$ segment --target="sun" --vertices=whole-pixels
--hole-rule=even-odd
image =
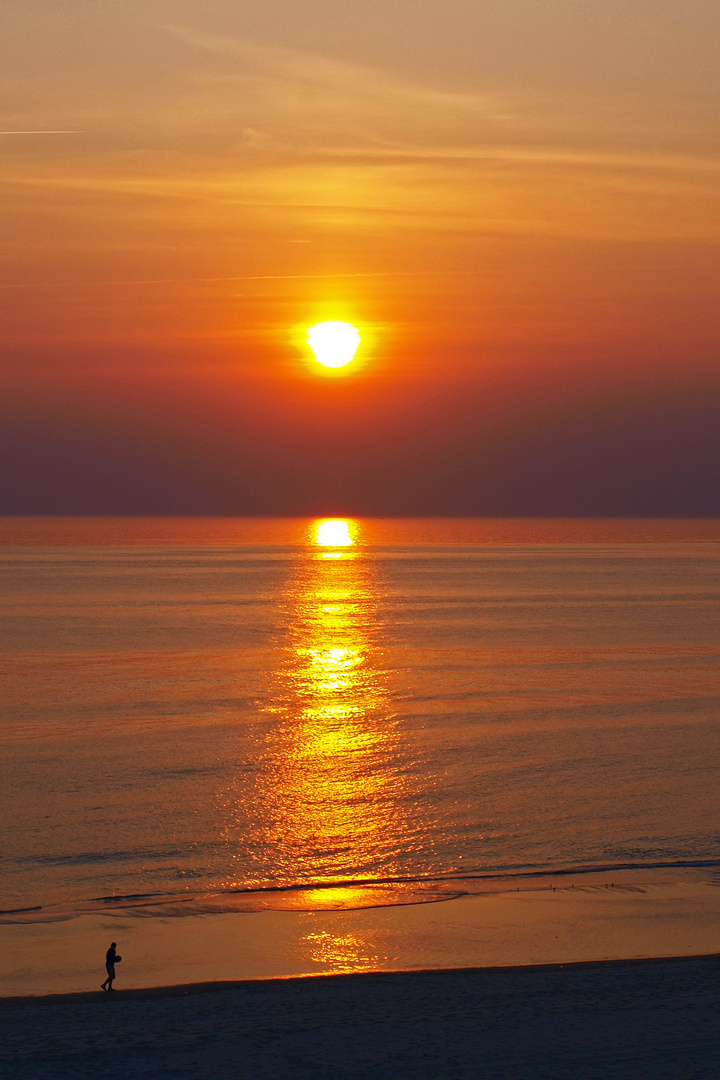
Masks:
[[[326,368],[342,368],[349,364],[354,358],[361,340],[360,334],[357,328],[351,324],[340,321],[327,321],[310,326],[307,331],[307,342],[317,362]]]

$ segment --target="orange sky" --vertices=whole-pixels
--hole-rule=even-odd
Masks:
[[[3,158],[2,346],[5,459],[24,464],[6,475],[4,511],[151,511],[158,490],[176,492],[162,512],[546,512],[717,512],[718,477],[698,475],[717,438],[707,403],[717,394],[719,202],[717,5],[709,0],[638,0],[619,6],[592,0],[474,0],[346,4],[304,0],[99,0],[91,5],[30,0],[4,8],[0,152]],[[563,500],[555,483],[542,506],[509,496],[524,469],[517,438],[524,432],[532,467],[545,460],[549,480],[587,451],[590,477],[607,458],[600,435],[583,451],[579,434],[594,425],[613,439],[619,463],[640,447],[646,455],[634,486],[619,476],[598,480],[597,499]],[[364,331],[364,343],[342,386],[312,371],[298,331],[323,318],[346,318]],[[670,468],[675,502],[642,504],[650,475],[659,492]],[[674,459],[660,439],[654,472],[650,434],[663,424],[680,445]],[[449,507],[435,499],[449,475],[468,474]],[[325,487],[317,478],[325,463],[343,475]],[[233,486],[238,468],[255,476],[248,488]],[[107,505],[107,482],[118,485],[119,505]],[[258,496],[270,483],[280,502]],[[428,471],[441,458],[436,488]],[[378,470],[393,478],[373,487]]]

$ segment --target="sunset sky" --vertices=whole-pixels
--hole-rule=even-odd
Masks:
[[[0,152],[2,159],[0,513],[706,515],[720,514],[719,319],[720,155],[718,136],[720,8],[714,0],[283,0],[8,0],[0,6]],[[306,327],[325,320],[349,321],[363,336],[355,361],[332,373],[315,365],[305,342]]]

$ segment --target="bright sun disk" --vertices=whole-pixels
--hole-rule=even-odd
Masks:
[[[328,368],[340,368],[345,366],[353,360],[361,340],[360,334],[357,328],[351,324],[339,321],[327,321],[311,326],[307,331],[307,342],[317,362]]]

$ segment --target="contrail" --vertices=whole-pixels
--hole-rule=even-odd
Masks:
[[[83,129],[58,129],[40,130],[35,129],[31,130],[10,130],[0,131],[0,136],[5,135],[18,135],[41,134],[70,134],[83,133]]]

